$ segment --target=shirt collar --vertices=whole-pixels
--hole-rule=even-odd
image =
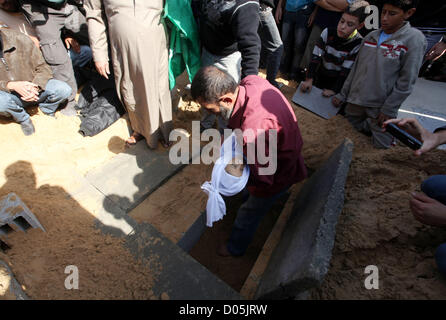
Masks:
[[[405,21],[402,27],[395,32],[389,35],[391,36],[386,40],[386,42],[396,37],[401,33],[406,32],[407,29],[411,28],[411,26],[409,22],[407,21]],[[384,31],[380,28],[381,29],[376,30],[374,34],[373,33],[373,37],[375,41],[379,41],[379,38],[381,34],[381,32],[383,32]]]
[[[355,31],[345,40],[350,40],[358,34],[358,32],[356,28]]]

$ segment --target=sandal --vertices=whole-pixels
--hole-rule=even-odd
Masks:
[[[137,144],[136,143],[144,138],[142,135],[136,132],[134,132],[126,141],[126,145],[128,146],[132,146]]]

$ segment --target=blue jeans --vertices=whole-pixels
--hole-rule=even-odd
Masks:
[[[12,116],[16,122],[20,123],[28,120],[30,116],[25,110],[28,107],[35,105],[39,105],[39,108],[46,114],[52,114],[56,111],[60,104],[69,98],[71,93],[71,87],[67,84],[65,82],[53,79],[50,79],[47,84],[44,91],[39,95],[39,100],[35,102],[27,102],[20,99],[18,95],[0,91],[0,115],[8,116]]]
[[[278,199],[282,197],[287,191],[290,188],[288,187],[268,198],[262,198],[256,197],[248,193],[246,189],[244,190],[247,200],[243,203],[239,209],[227,244],[227,248],[230,253],[235,256],[240,256],[244,254],[250,244],[260,222],[264,216],[268,212]]]
[[[282,36],[284,47],[284,52],[280,69],[284,73],[289,73],[292,78],[298,74],[302,58],[305,51],[307,39],[309,34],[308,21],[313,9],[313,6],[308,6],[303,9],[299,10],[296,12],[284,11],[282,26]]]
[[[85,45],[81,45],[80,48],[80,53],[76,53],[75,51],[71,49],[67,52],[69,52],[70,59],[71,57],[73,67],[84,67],[92,58],[92,51],[90,47]]]
[[[272,8],[267,9],[259,12],[260,19],[259,32],[260,38],[263,46],[267,53],[267,65],[266,69],[267,75],[267,79],[272,85],[277,86],[276,77],[279,70],[282,55],[283,51],[283,44],[280,35],[279,31],[272,13]]]
[[[429,197],[434,199],[446,205],[446,175],[436,175],[430,177],[421,183],[421,190]],[[437,249],[435,255],[436,262],[440,272],[446,276],[446,243],[442,243]]]

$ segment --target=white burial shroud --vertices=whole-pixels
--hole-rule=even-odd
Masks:
[[[243,155],[242,150],[238,144],[234,133],[224,141],[220,150],[220,156],[214,165],[211,180],[204,183],[201,187],[208,196],[207,207],[206,205],[207,219],[206,225],[212,228],[213,223],[222,219],[226,212],[226,206],[222,195],[227,196],[232,196],[242,191],[248,182],[250,172],[249,167],[245,165],[241,176],[239,177],[234,176],[225,171],[225,167],[235,158],[243,159]]]

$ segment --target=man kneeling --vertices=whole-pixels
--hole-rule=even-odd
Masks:
[[[240,256],[244,254],[250,243],[261,220],[279,198],[295,183],[304,179],[307,173],[301,153],[303,143],[295,115],[291,106],[281,92],[266,80],[256,75],[251,75],[244,78],[239,86],[229,74],[212,66],[207,66],[199,70],[193,80],[191,88],[192,97],[204,108],[212,113],[221,115],[228,123],[228,127],[233,130],[240,129],[243,133],[242,150],[249,166],[250,172],[247,188],[249,194],[245,202],[240,207],[228,242],[221,246],[218,253],[223,256]],[[265,157],[272,159],[265,163]]]
[[[16,122],[20,123],[23,131],[25,135],[31,135],[35,131],[29,115],[25,110],[26,107],[37,105],[45,114],[53,116],[56,110],[62,102],[66,101],[71,93],[71,88],[64,82],[58,80],[52,79],[52,72],[50,68],[46,63],[40,51],[28,36],[6,28],[0,28],[0,115],[9,116],[13,117]]]

